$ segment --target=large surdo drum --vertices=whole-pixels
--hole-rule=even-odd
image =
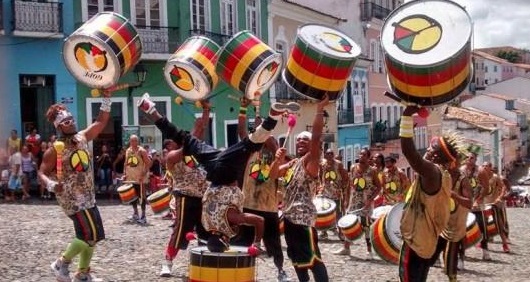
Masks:
[[[256,264],[255,257],[248,255],[247,248],[231,246],[230,249],[222,253],[218,253],[210,252],[205,245],[191,249],[189,263],[189,277],[188,281],[203,282],[212,282],[216,281],[231,282],[249,282],[256,281]]]

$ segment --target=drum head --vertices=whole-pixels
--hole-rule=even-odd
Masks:
[[[476,217],[472,212],[468,213],[466,222],[466,226],[469,227],[473,226],[476,222]]]
[[[164,189],[159,190],[151,194],[148,198],[153,199],[161,196],[167,194],[169,194],[168,188],[164,188]]]
[[[385,53],[392,58],[405,64],[417,66],[428,66],[436,64],[452,57],[465,47],[470,42],[472,31],[472,23],[470,17],[463,7],[451,1],[440,0],[410,1],[392,12],[386,19],[381,32],[381,43]]]
[[[118,192],[123,191],[130,189],[133,185],[131,184],[125,184],[123,185],[122,185],[119,187],[117,189]]]
[[[313,199],[313,203],[315,206],[317,210],[317,213],[327,212],[335,210],[336,206],[336,203],[332,200],[324,197],[320,197],[320,196]]]
[[[402,239],[400,231],[400,225],[401,219],[403,212],[404,207],[404,203],[399,203],[394,205],[388,213],[385,219],[385,231],[393,245],[395,248],[400,249],[401,247]]]
[[[277,79],[283,66],[283,59],[280,53],[275,53],[267,57],[263,61],[251,76],[247,84],[246,90],[244,94],[248,99],[253,100],[256,98],[256,94],[260,95],[267,91]]]
[[[168,84],[176,93],[189,100],[195,101],[200,100],[207,96],[212,90],[209,82],[205,74],[194,66],[186,62],[169,60],[164,68],[164,76]]]
[[[214,253],[210,252],[207,248],[207,246],[197,246],[199,247],[195,247],[190,250],[191,255],[204,255],[208,256],[225,257],[245,256],[249,256],[248,253],[248,249],[247,247],[235,246],[230,246],[228,250],[222,253]]]
[[[354,225],[358,220],[359,222],[359,217],[353,214],[347,214],[339,219],[338,224],[337,222],[338,227],[343,228],[349,227]]]
[[[298,28],[298,37],[316,51],[327,55],[334,58],[353,59],[357,57],[361,54],[361,49],[352,39],[343,33],[330,27],[316,24],[306,24]]]
[[[372,217],[371,218],[375,220],[376,219],[380,218],[382,215],[386,214],[392,209],[392,205],[384,205],[386,206],[381,206],[374,209],[372,213]]]

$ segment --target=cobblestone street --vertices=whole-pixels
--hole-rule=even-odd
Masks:
[[[174,263],[173,270],[174,277],[162,279],[158,276],[166,242],[171,231],[168,226],[171,222],[160,218],[148,211],[148,226],[142,226],[128,223],[126,219],[130,214],[132,209],[128,206],[119,204],[118,200],[110,201],[99,201],[101,213],[105,226],[107,240],[102,241],[97,247],[91,264],[94,275],[102,281],[187,281],[188,261],[188,252],[181,252]],[[0,203],[0,281],[54,281],[49,266],[71,240],[73,235],[73,226],[71,222],[53,201],[41,201],[35,199],[23,204]],[[459,281],[529,281],[530,249],[528,245],[528,234],[530,230],[529,209],[512,208],[507,210],[510,222],[512,254],[503,254],[499,236],[490,246],[493,261],[485,262],[481,261],[481,251],[473,247],[467,250],[466,270],[459,272]],[[376,256],[372,261],[365,260],[365,246],[364,241],[359,240],[352,245],[352,255],[348,257],[333,255],[332,251],[342,246],[335,236],[330,236],[331,240],[321,241],[320,245],[331,281],[397,281],[397,266],[385,262]],[[276,281],[276,271],[270,258],[257,258],[258,281]],[[448,281],[439,268],[432,268],[429,281]],[[286,259],[285,268],[291,278],[296,278],[290,261]],[[196,246],[194,241],[187,250]]]

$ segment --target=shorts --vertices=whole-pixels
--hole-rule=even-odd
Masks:
[[[105,239],[105,234],[101,217],[97,206],[84,210],[79,211],[74,214],[69,216],[72,220],[74,224],[75,234],[76,232],[76,238],[82,240],[86,242],[92,246],[97,242],[101,240]]]
[[[8,185],[8,189],[13,191],[18,190],[21,188],[21,178],[17,176],[13,175],[12,174],[9,178]]]

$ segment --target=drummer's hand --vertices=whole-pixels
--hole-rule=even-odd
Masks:
[[[199,101],[201,105],[203,110],[210,110],[211,108],[211,104],[209,100],[205,99]]]
[[[240,106],[243,107],[247,107],[251,102],[251,100],[244,96],[240,98]]]
[[[326,105],[327,106],[329,103],[329,97],[326,93],[323,98],[317,105],[317,113],[323,112]]]
[[[287,150],[286,148],[281,147],[276,151],[275,155],[275,159],[278,160],[283,160],[285,157]]]
[[[411,116],[416,113],[417,113],[420,108],[414,105],[408,105],[403,112],[402,116]]]

